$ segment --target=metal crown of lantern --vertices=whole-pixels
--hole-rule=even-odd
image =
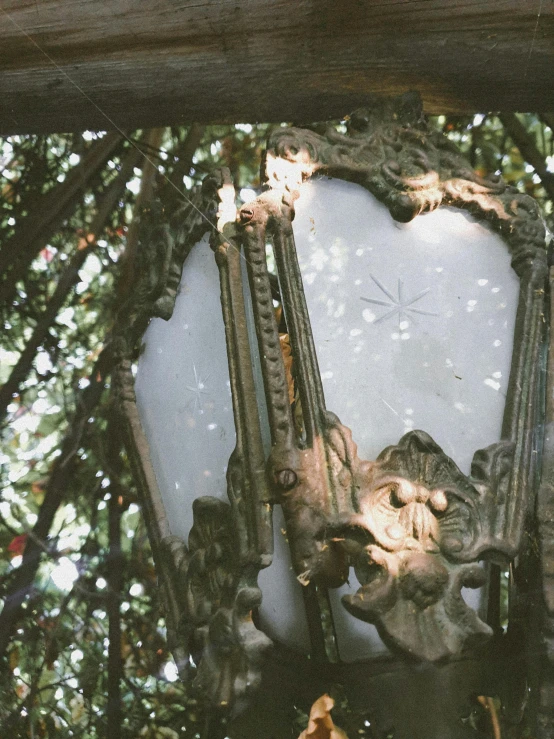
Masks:
[[[197,694],[220,711],[234,717],[272,683],[290,692],[302,673],[306,700],[335,682],[355,684],[352,701],[367,704],[376,736],[440,738],[476,735],[466,720],[476,694],[505,696],[506,710],[519,715],[526,695],[524,656],[526,577],[513,580],[508,637],[500,629],[500,567],[533,561],[523,535],[533,514],[544,398],[546,234],[536,203],[495,176],[479,178],[442,134],[427,129],[418,95],[411,93],[352,114],[347,134],[278,127],[270,136],[263,166],[265,192],[236,210],[234,188],[226,169],[213,174],[168,221],[160,204],[144,214],[133,298],[122,310],[115,342],[121,357],[116,384],[129,452],[165,597],[172,648],[183,676],[194,659]],[[458,697],[440,698],[440,683],[456,684]],[[143,341],[135,388],[131,363]],[[229,736],[249,736],[244,724]],[[290,736],[272,726],[266,736]]]

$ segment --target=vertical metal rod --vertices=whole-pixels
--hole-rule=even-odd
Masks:
[[[272,444],[285,447],[294,445],[294,424],[289,399],[288,388],[276,321],[273,308],[273,301],[267,266],[265,250],[266,236],[266,221],[259,223],[253,223],[245,233],[243,239],[256,328],[272,439]]]
[[[554,574],[549,563],[554,562],[554,343],[551,330],[554,325],[554,265],[549,269],[550,329],[550,340],[548,352],[546,387],[545,427],[542,460],[541,481],[538,495],[536,515],[539,533],[540,555],[542,566],[541,578],[542,594],[541,633],[543,656],[540,662],[540,671],[541,689],[537,697],[539,714],[544,727],[542,736],[547,736],[548,729],[553,723],[552,688],[554,684],[554,656],[551,646],[554,636]]]
[[[277,252],[282,253],[286,246],[281,239],[281,230],[286,222],[281,216],[280,207],[276,216],[274,203],[261,201],[254,210],[255,216],[245,230],[243,239],[263,376],[273,447],[281,449],[293,449],[297,444],[283,359],[275,317],[265,251],[267,222],[271,211],[271,234],[273,238],[279,277],[283,286],[283,261],[278,259]],[[309,585],[303,588],[304,601],[310,635],[312,657],[325,661],[337,661],[338,655],[331,609],[327,607],[325,616],[322,610],[322,601],[328,602],[327,590],[318,591],[315,585]],[[303,310],[304,319],[297,342],[302,343],[303,336],[313,344],[305,302],[303,308],[295,303],[295,297],[304,300],[299,270],[293,287],[289,279],[289,294],[292,298],[286,318],[288,331],[292,334],[293,330],[288,320],[295,321]],[[326,456],[320,416],[324,409],[322,392],[312,400],[302,399],[303,407],[314,409],[310,426],[312,438],[316,429],[320,431],[316,442],[320,451],[323,486],[327,481]],[[293,356],[296,364],[295,374],[304,371],[309,378],[314,371],[311,360],[306,368],[302,368],[303,356],[296,352]],[[294,244],[290,233],[289,249],[294,250]],[[319,380],[319,373],[316,362],[315,375]],[[310,356],[315,357],[315,349]]]
[[[543,554],[543,561],[547,562],[553,560],[549,552],[554,551],[554,526],[551,513],[554,503],[554,337],[551,330],[554,325],[554,266],[551,266],[549,271],[550,293],[550,340],[547,365],[545,421],[545,427],[542,462],[541,484],[538,503],[538,518],[541,535],[541,547],[549,551],[548,557]],[[554,589],[551,595],[549,590],[544,592],[547,599],[547,608],[554,613]],[[547,573],[548,579],[551,573]]]
[[[248,335],[241,269],[241,256],[237,245],[230,240],[216,247],[216,255],[220,271],[222,312],[224,319],[237,441],[236,449],[245,471],[246,491],[252,505],[245,506],[245,514],[248,519],[248,538],[258,555],[271,555],[273,550],[273,537],[269,502],[270,498],[265,469],[265,461]]]
[[[325,409],[325,398],[302,280],[290,218],[286,212],[280,220],[274,236],[274,251],[280,279],[285,317],[290,336],[294,365],[294,371],[299,387],[304,424],[306,431],[306,446],[313,450],[314,456],[319,462],[321,485],[325,492],[323,499],[337,514],[342,507],[331,478],[331,467],[328,441],[326,437]]]
[[[302,281],[291,224],[288,219],[283,218],[279,228],[274,235],[274,250],[281,286],[284,312],[291,340],[291,345],[295,359],[295,374],[299,387],[306,434],[306,445],[311,446],[314,438],[323,434],[324,427],[322,415],[325,409],[325,402],[317,358]]]
[[[121,541],[121,528],[122,502],[119,495],[119,481],[112,481],[111,497],[108,505],[109,525],[109,555],[108,582],[109,586],[107,607],[109,624],[108,670],[107,735],[107,739],[119,739],[121,734],[122,718],[121,685],[123,667],[121,651],[121,619],[120,608],[122,584],[123,560]]]
[[[132,473],[139,495],[156,569],[163,587],[167,613],[168,633],[176,634],[183,614],[175,562],[165,553],[163,541],[172,537],[167,516],[151,460],[148,443],[140,421],[134,390],[134,379],[132,374],[130,360],[126,359],[114,370],[112,386],[122,418],[124,444],[128,455]],[[173,638],[170,647],[180,671],[186,671],[188,664],[188,653]]]
[[[519,541],[529,509],[529,487],[532,482],[530,473],[536,414],[536,395],[539,372],[544,294],[544,285],[537,285],[530,275],[524,282],[522,297],[529,307],[521,326],[522,336],[528,349],[519,359],[515,381],[516,385],[511,387],[514,397],[513,418],[508,411],[507,419],[510,423],[510,436],[515,442],[514,458],[508,503],[504,515],[505,524],[510,525],[507,531],[503,525],[503,535],[513,541]]]
[[[486,621],[496,634],[501,632],[502,628],[501,623],[501,607],[500,603],[501,595],[501,568],[497,565],[489,563],[487,567],[488,568],[487,587]]]
[[[339,659],[335,628],[327,589],[309,583],[302,590],[305,611],[307,619],[310,642],[310,655],[315,661],[337,663]]]
[[[324,422],[325,402],[315,347],[289,214],[286,210],[273,229],[274,253],[280,282],[283,307],[293,355],[293,372],[299,388],[303,419],[306,432],[306,446],[312,449],[320,458],[321,484],[327,493],[325,498],[334,508],[338,508],[335,494],[329,478],[329,464]],[[304,598],[314,658],[336,663],[339,659],[335,626],[327,588],[311,584],[304,588]]]
[[[233,326],[232,302],[227,253],[228,245],[216,246],[216,260],[218,264],[220,281],[222,314],[224,323],[231,392],[236,438],[235,447],[230,459],[228,469],[228,476],[232,474],[232,466],[237,463],[244,467],[245,436],[244,417],[244,405],[241,401],[241,393],[236,342]],[[242,562],[246,559],[253,544],[251,540],[253,526],[252,521],[252,510],[250,506],[246,506],[245,516],[239,515],[235,517],[236,539]],[[227,493],[232,503],[238,503],[232,498],[236,491],[240,495],[244,494],[244,490],[234,491],[233,485],[227,484]],[[233,511],[238,508],[234,504]]]

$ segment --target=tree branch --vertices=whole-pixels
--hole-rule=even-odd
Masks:
[[[40,199],[29,215],[16,225],[16,231],[10,240],[3,244],[0,254],[0,274],[2,281],[0,288],[0,304],[9,304],[16,293],[16,283],[22,279],[33,260],[73,210],[82,196],[84,187],[96,176],[124,140],[120,133],[109,133],[91,146],[81,163],[72,170],[63,182],[57,185]]]
[[[178,157],[178,161],[173,170],[170,177],[170,184],[173,189],[177,189],[180,193],[183,187],[183,180],[184,176],[189,175],[192,165],[193,157],[201,142],[206,127],[197,123],[192,123],[185,139],[182,144],[174,154]]]
[[[540,178],[549,198],[554,201],[554,175],[548,171],[544,157],[539,150],[536,144],[534,137],[528,133],[523,125],[514,113],[506,113],[498,115],[505,129],[521,153],[523,158],[533,167]]]
[[[38,348],[44,341],[52,324],[74,285],[78,280],[78,273],[87,257],[97,246],[96,240],[105,228],[106,224],[140,157],[140,152],[134,149],[129,154],[116,178],[109,187],[91,224],[87,237],[78,248],[60,278],[56,288],[18,360],[5,384],[0,388],[0,424],[4,418],[12,398],[19,390],[21,384],[29,374]]]
[[[125,251],[121,263],[121,270],[117,288],[120,304],[122,304],[130,294],[134,277],[135,254],[140,230],[140,215],[152,200],[156,184],[157,164],[146,156],[142,169],[141,185],[134,208],[133,215],[127,234]],[[158,128],[151,130],[146,140],[147,147],[159,149],[166,129]]]
[[[100,401],[105,387],[105,383],[114,363],[113,355],[108,346],[100,354],[89,377],[90,384],[77,395],[77,406],[73,419],[66,432],[61,447],[61,454],[55,460],[46,489],[45,497],[39,511],[37,520],[28,539],[21,564],[17,571],[5,600],[3,609],[0,614],[0,657],[5,654],[14,628],[22,614],[23,605],[29,594],[40,563],[41,555],[56,513],[63,499],[75,471],[77,452],[82,442],[89,417]]]
[[[38,518],[29,536],[22,560],[4,602],[4,607],[0,615],[0,657],[5,654],[15,625],[22,615],[23,605],[30,591],[39,566],[42,552],[56,513],[63,500],[66,491],[74,473],[77,453],[83,439],[88,419],[95,408],[101,400],[106,380],[118,358],[114,353],[113,348],[108,341],[97,360],[89,377],[89,385],[79,392],[74,417],[67,430],[61,446],[62,454],[55,460],[46,489],[45,497],[39,511]],[[151,165],[151,183],[154,184],[156,168]],[[128,250],[130,237],[128,237],[127,248]]]
[[[117,436],[110,427],[110,441],[108,449],[109,469],[111,484],[108,514],[109,518],[109,539],[108,572],[108,595],[107,608],[109,625],[108,673],[107,720],[107,739],[120,739],[122,718],[121,695],[122,674],[120,602],[121,601],[123,558],[121,543],[121,519],[123,499],[122,490],[119,479],[121,474],[120,445],[117,441]]]

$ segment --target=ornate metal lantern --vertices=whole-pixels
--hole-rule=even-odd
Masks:
[[[116,378],[129,450],[166,599],[174,653],[183,674],[193,659],[197,692],[220,714],[234,717],[227,731],[230,737],[289,737],[283,712],[341,683],[355,709],[364,712],[365,735],[431,739],[472,736],[471,703],[478,695],[501,697],[507,721],[519,721],[533,671],[524,657],[536,636],[523,601],[538,582],[529,576],[535,554],[529,544],[540,459],[546,336],[546,232],[535,202],[495,177],[479,178],[447,140],[427,128],[417,95],[410,94],[351,115],[348,135],[278,127],[270,137],[263,167],[267,189],[236,212],[234,187],[226,171],[215,172],[167,224],[161,207],[145,216],[134,298],[125,308],[117,340],[122,359]],[[500,571],[512,566],[510,629],[502,632]],[[135,385],[131,363],[140,341],[144,342]]]

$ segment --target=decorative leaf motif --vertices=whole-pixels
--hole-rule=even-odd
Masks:
[[[497,503],[505,502],[505,500],[512,470],[514,447],[513,442],[505,441],[490,446],[475,453],[472,463],[471,470],[472,478],[477,482],[486,484],[494,491]]]
[[[395,219],[401,222],[410,221],[420,213],[436,209],[441,204],[463,207],[482,219],[487,219],[505,238],[512,252],[514,269],[521,275],[527,263],[533,262],[536,285],[543,284],[546,272],[545,230],[536,201],[506,184],[498,174],[483,177],[474,171],[452,143],[445,139],[442,134],[427,127],[421,100],[417,93],[410,92],[393,99],[374,98],[370,107],[355,111],[350,118],[348,135],[339,134],[331,128],[322,136],[313,131],[296,128],[276,128],[269,138],[265,166],[268,181],[273,190],[297,189],[302,180],[316,173],[322,173],[359,183],[384,202]]]
[[[237,533],[234,529],[231,505],[214,497],[200,497],[193,502],[194,523],[189,535],[188,548],[177,537],[169,537],[165,542],[166,549],[179,572],[179,582],[184,588],[184,616],[181,630],[199,668],[193,686],[211,706],[224,710],[237,707],[260,683],[262,662],[271,640],[254,626],[251,612],[261,604],[261,592],[252,579],[254,575],[243,576],[238,555]]]

